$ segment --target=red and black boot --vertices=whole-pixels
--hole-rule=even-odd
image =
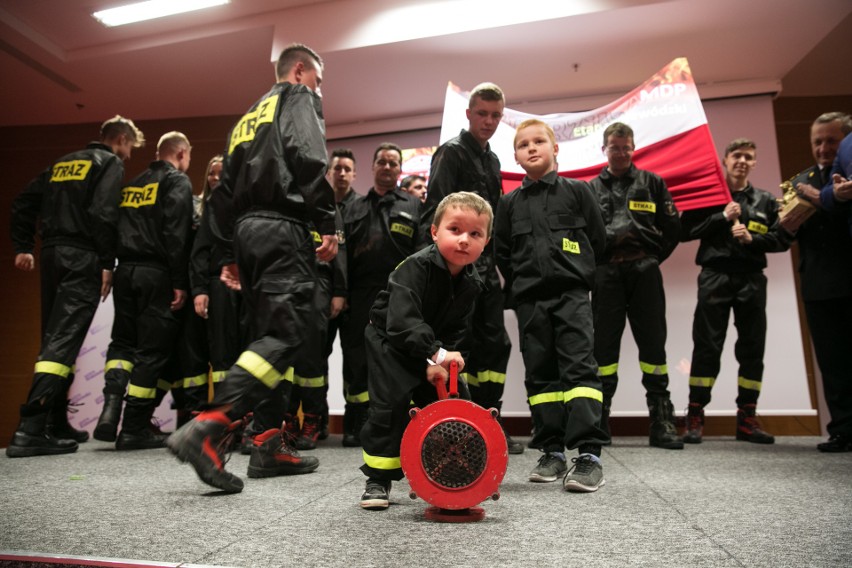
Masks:
[[[297,450],[288,443],[283,430],[275,429],[270,429],[254,438],[253,446],[248,468],[248,478],[260,478],[308,473],[312,472],[317,469],[319,462],[317,458],[308,456],[303,458]]]
[[[747,404],[739,407],[737,414],[737,421],[736,440],[745,441],[761,444],[773,444],[775,440],[774,436],[764,431],[761,426],[756,416],[756,404]]]
[[[221,411],[207,411],[199,414],[191,421],[171,435],[166,443],[169,450],[182,462],[190,462],[201,480],[209,485],[228,493],[237,493],[242,491],[244,485],[242,480],[224,469],[225,460],[224,456],[231,441],[230,432],[232,428],[231,420]]]
[[[317,446],[317,442],[319,438],[322,425],[322,416],[314,414],[305,413],[299,435],[294,444],[295,448],[299,450],[314,450]]]
[[[686,418],[686,431],[683,437],[683,442],[690,444],[698,444],[702,442],[704,421],[705,418],[704,413],[703,406],[697,403],[689,403]]]

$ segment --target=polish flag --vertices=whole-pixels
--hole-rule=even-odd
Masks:
[[[636,167],[656,173],[664,179],[679,211],[727,204],[731,199],[703,108],[686,58],[677,58],[641,85],[620,98],[602,107],[587,112],[534,115],[505,108],[502,121],[490,142],[491,148],[500,159],[505,193],[519,186],[525,174],[514,159],[513,142],[516,126],[526,119],[537,118],[549,124],[554,130],[559,147],[558,163],[560,175],[588,181],[597,176],[606,165],[602,137],[604,129],[611,123],[622,122],[630,126],[635,133],[633,161]],[[446,95],[440,141],[441,145],[467,127],[466,111],[469,93],[449,82]]]

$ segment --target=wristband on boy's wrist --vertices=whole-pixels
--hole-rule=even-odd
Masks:
[[[443,348],[439,348],[436,359],[435,358],[435,363],[439,365],[443,363],[446,357],[447,353],[447,351]]]

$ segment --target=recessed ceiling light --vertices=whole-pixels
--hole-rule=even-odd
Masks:
[[[91,15],[106,26],[113,27],[198,10],[229,3],[230,0],[150,0],[96,12]]]

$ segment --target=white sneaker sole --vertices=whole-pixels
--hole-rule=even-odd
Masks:
[[[605,479],[601,479],[601,481],[596,486],[584,485],[575,481],[568,481],[564,483],[564,490],[570,492],[583,492],[588,493],[597,491],[601,487],[605,485],[606,483]]]

